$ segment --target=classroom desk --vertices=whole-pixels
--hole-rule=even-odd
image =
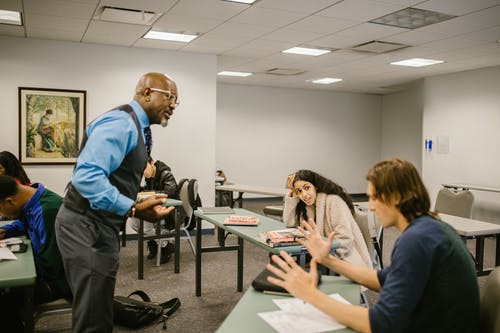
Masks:
[[[278,254],[282,250],[291,254],[298,255],[305,251],[301,245],[296,246],[280,247],[274,248],[267,245],[259,240],[259,234],[262,232],[283,229],[287,227],[281,222],[241,208],[239,209],[234,209],[234,213],[228,214],[203,214],[197,209],[194,214],[199,217],[196,222],[196,259],[195,272],[196,296],[201,296],[201,257],[203,252],[237,251],[238,255],[237,264],[238,264],[237,277],[237,290],[242,292],[243,278],[243,240],[247,240],[253,244],[258,246],[273,254]],[[228,232],[237,236],[239,245],[225,246],[224,242],[219,242],[219,246],[207,247],[202,247],[201,220],[204,220]],[[227,226],[223,224],[225,218],[230,215],[254,216],[259,218],[259,226]],[[340,243],[334,242],[331,249],[335,249],[339,247]]]
[[[222,199],[223,192],[230,192],[231,203],[230,206],[234,208],[234,201],[238,202],[239,208],[242,208],[243,194],[246,193],[253,193],[258,194],[271,195],[277,197],[284,197],[288,194],[290,190],[286,188],[274,187],[268,187],[251,185],[237,184],[228,184],[224,185],[219,185],[215,186],[216,193],[219,203]],[[238,196],[235,200],[232,195],[232,192],[238,192]]]
[[[24,235],[20,237],[27,244],[27,250],[23,253],[16,253],[18,260],[6,260],[0,262],[0,289],[5,288],[23,288],[24,292],[24,308],[25,332],[33,332],[34,328],[33,316],[34,312],[34,285],[36,281],[36,272],[31,244],[31,243]],[[11,221],[1,221],[0,226],[13,222]]]
[[[176,208],[173,213],[175,214],[175,227],[173,233],[172,231],[165,234],[160,234],[161,225],[161,221],[156,223],[156,235],[152,236],[144,236],[144,220],[139,218],[138,243],[138,279],[142,280],[144,277],[144,241],[150,240],[163,239],[173,237],[175,242],[174,249],[174,272],[179,274],[180,268],[180,228],[181,220],[179,215],[180,211]],[[166,203],[163,205],[167,207],[172,206],[178,207],[182,205],[182,201],[168,198]],[[158,256],[160,256],[160,248],[159,246],[158,251]]]
[[[495,224],[446,214],[439,214],[442,220],[452,226],[464,240],[475,238],[476,240],[476,249],[475,253],[476,257],[476,267],[478,276],[487,275],[491,272],[491,269],[485,270],[483,268],[484,254],[484,240],[486,237],[495,236],[496,240],[496,249],[495,266],[500,266],[500,225]]]
[[[219,333],[231,333],[235,332],[242,333],[251,333],[255,332],[264,333],[268,333],[275,332],[273,328],[257,315],[257,313],[271,311],[275,311],[280,309],[271,301],[274,299],[288,297],[284,296],[271,295],[256,291],[251,286],[243,296],[216,332]],[[324,275],[318,288],[327,294],[338,293],[352,304],[359,305],[360,299],[360,289],[359,285],[343,277],[329,276]],[[342,330],[332,331],[341,333],[348,332],[355,332],[347,328]]]

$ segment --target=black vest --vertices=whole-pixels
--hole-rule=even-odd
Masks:
[[[108,178],[111,184],[117,188],[121,194],[126,196],[135,201],[140,188],[140,184],[147,161],[148,157],[146,146],[143,139],[141,127],[137,116],[130,105],[126,104],[113,109],[110,111],[120,110],[128,113],[133,120],[138,130],[138,139],[136,147],[125,157],[121,164]],[[91,215],[106,224],[118,230],[126,220],[126,216],[120,216],[113,213],[102,210],[92,210],[88,200],[79,193],[69,181],[63,203],[65,207],[73,211],[83,214]],[[88,138],[85,131],[83,138],[80,152],[83,150]]]

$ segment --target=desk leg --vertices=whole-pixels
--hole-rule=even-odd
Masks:
[[[141,280],[143,279],[143,254],[144,250],[143,245],[144,247],[143,238],[144,234],[143,233],[143,224],[144,224],[142,219],[141,218],[139,223],[138,242],[138,279]]]
[[[243,197],[243,193],[245,192],[239,192],[237,200],[238,202],[239,208],[242,208]]]
[[[34,313],[34,286],[29,286],[24,288],[24,317],[25,315],[24,322],[24,332],[27,332],[32,333],[34,330],[34,317],[33,319]]]
[[[196,218],[196,252],[195,257],[196,255],[195,272],[195,293],[197,297],[201,296],[201,254],[202,256],[201,249],[201,220],[200,218]]]
[[[479,236],[476,240],[476,260],[477,266],[476,268],[479,274],[483,272],[484,258],[483,259],[484,253],[484,237]]]
[[[175,235],[174,239],[175,243],[175,249],[174,256],[175,254],[174,270],[175,274],[180,272],[180,220],[181,220],[179,215],[180,213],[180,208],[176,208],[174,213],[175,229]]]
[[[237,291],[241,293],[243,286],[243,252],[244,254],[243,239],[240,237],[238,237],[238,261],[237,282]]]
[[[496,253],[495,266],[500,266],[500,234],[496,234]]]

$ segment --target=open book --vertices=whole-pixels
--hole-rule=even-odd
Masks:
[[[259,221],[258,217],[248,216],[230,216],[224,219],[224,225],[241,226],[257,226],[259,222]]]
[[[297,239],[304,239],[304,235],[296,228],[287,228],[283,229],[265,232],[260,233],[259,236],[260,240],[265,243],[269,246],[274,247],[290,246],[301,245],[297,241]]]

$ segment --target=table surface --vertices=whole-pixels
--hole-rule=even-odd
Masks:
[[[36,277],[36,272],[32,250],[31,243],[24,235],[20,237],[24,241],[27,246],[27,250],[23,253],[15,253],[18,259],[16,260],[4,260],[0,261],[0,288],[13,287],[18,287],[32,285],[35,283]],[[10,223],[13,221],[1,221],[0,226],[2,226]]]
[[[456,229],[459,235],[464,236],[474,236],[491,235],[500,233],[500,225],[481,221],[472,219],[455,216],[441,213],[439,215],[443,221],[449,224]]]
[[[226,214],[202,214],[199,210],[195,211],[195,215],[248,241],[270,252],[277,254],[282,250],[289,253],[294,254],[300,253],[304,251],[303,247],[299,245],[297,246],[290,246],[273,248],[260,241],[259,234],[262,232],[277,230],[286,228],[284,223],[262,215],[257,214],[248,210],[235,208],[234,213]],[[259,218],[259,222],[258,226],[228,226],[223,224],[225,218],[231,215],[248,216],[253,216]],[[332,247],[335,249],[339,247],[341,243],[335,242]]]
[[[242,192],[249,193],[264,194],[284,197],[288,194],[290,190],[286,188],[274,187],[269,187],[252,185],[238,184],[229,184],[225,185],[219,185],[215,186],[215,190],[226,191]]]
[[[258,333],[274,332],[273,328],[257,315],[256,313],[279,310],[272,300],[278,298],[283,298],[288,296],[281,296],[265,294],[254,290],[252,286],[249,288],[219,328],[216,333],[231,333],[235,332],[242,333],[260,332]],[[319,289],[328,294],[337,293],[341,295],[352,304],[359,305],[360,299],[360,288],[358,284],[354,283],[343,277],[327,276],[322,276],[322,281],[319,286]],[[353,332],[350,328],[331,332]]]

